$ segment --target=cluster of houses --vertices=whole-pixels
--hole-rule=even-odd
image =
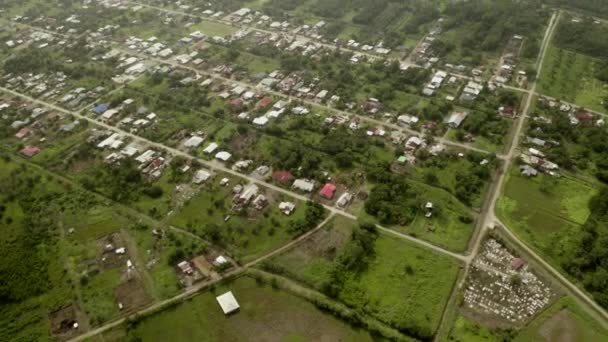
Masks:
[[[294,72],[286,76],[279,71],[274,71],[265,78],[260,81],[259,86],[268,89],[276,89],[285,94],[292,95],[304,99],[317,102],[324,102],[328,101],[331,103],[339,101],[341,97],[330,94],[328,90],[319,87],[320,80],[316,78],[307,83],[304,79],[302,73]]]
[[[438,39],[441,34],[443,30],[442,28],[443,18],[440,18],[434,26],[430,31],[418,45],[412,53],[410,58],[415,62],[426,67],[438,62],[438,59],[435,55],[433,48],[433,43]]]
[[[448,77],[447,83],[451,84],[455,84],[458,80],[456,76],[451,76],[448,78],[449,75],[446,71],[438,70],[433,76],[432,78],[423,89],[422,94],[426,96],[432,96],[439,90]],[[446,99],[453,101],[455,99],[449,95]]]
[[[524,38],[519,35],[514,35],[510,40],[502,56],[501,57],[496,71],[492,78],[492,82],[499,84],[507,84],[513,77],[517,69],[519,54],[520,53]],[[517,72],[518,80],[518,84],[523,84],[526,78],[526,72],[522,70]]]
[[[137,52],[141,52],[149,55],[153,57],[167,58],[173,55],[174,51],[164,43],[160,42],[157,37],[151,37],[147,39],[143,39],[132,36],[126,39],[125,43],[129,49]]]
[[[605,119],[602,117],[596,118],[596,116],[584,109],[571,104],[559,102],[551,99],[542,98],[543,103],[549,107],[553,109],[558,109],[562,113],[568,116],[569,120],[572,125],[595,125],[601,127],[605,125]],[[550,121],[547,123],[551,123]]]
[[[183,260],[175,265],[175,270],[181,285],[186,288],[191,286],[205,279],[219,279],[220,277],[219,273],[231,267],[233,264],[227,257],[214,251],[210,251],[203,255],[199,255],[189,260]]]
[[[55,73],[26,74],[18,75],[8,74],[2,77],[2,81],[7,88],[23,93],[27,93],[40,99],[47,101],[56,101],[66,108],[73,109],[77,108],[101,96],[104,92],[105,88],[100,86],[93,89],[88,89],[83,87],[79,87],[69,90],[69,81],[67,76],[60,71]]]
[[[532,177],[536,176],[541,172],[554,176],[558,176],[559,166],[548,159],[543,151],[553,146],[559,145],[559,142],[553,140],[549,141],[539,138],[537,132],[531,132],[532,136],[527,136],[524,143],[528,148],[521,152],[520,158],[523,164],[520,167],[521,174],[527,177]],[[563,115],[567,115],[571,125],[581,125],[602,127],[606,124],[604,118],[598,117],[583,109],[565,103],[561,103],[547,99],[542,99],[542,103],[547,106],[558,111]],[[544,116],[537,116],[532,119],[538,123],[545,125],[551,125],[553,120]],[[542,132],[542,128],[537,128],[538,132]]]
[[[135,101],[132,99],[127,99],[114,108],[110,108],[110,105],[106,103],[98,104],[91,109],[92,114],[99,120],[103,122],[107,122],[118,123],[119,126],[132,132],[136,132],[141,129],[148,127],[156,123],[158,119],[158,114],[151,112],[145,107],[140,107],[135,110]]]
[[[138,165],[139,170],[150,180],[158,180],[162,175],[164,170],[168,164],[168,161],[162,153],[153,149],[148,149],[140,144],[135,142],[127,144],[127,140],[123,135],[116,133],[93,130],[92,134],[86,141],[95,145],[98,149],[112,151],[105,157],[105,161],[112,164],[116,163],[118,164],[123,160],[127,158],[134,160]]]

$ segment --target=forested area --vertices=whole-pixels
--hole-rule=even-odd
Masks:
[[[578,279],[582,282],[586,290],[590,292],[598,303],[608,309],[608,188],[603,188],[600,193],[591,200],[589,206],[591,215],[583,227],[578,239],[577,245],[573,251],[565,251],[573,257],[567,259],[562,265],[568,273]]]
[[[601,0],[546,0],[547,4],[553,5],[560,6],[567,9],[576,9],[586,11],[588,14],[593,15],[608,16],[608,2]]]
[[[608,58],[608,53],[608,25],[595,24],[590,21],[586,21],[578,23],[567,20],[563,20],[560,24],[558,30],[555,35],[555,44],[561,48],[585,54],[598,58]]]
[[[604,82],[608,82],[608,38],[608,25],[603,25],[595,24],[590,21],[585,21],[581,23],[577,23],[570,21],[564,20],[559,26],[558,30],[555,36],[555,43],[557,47],[590,56],[601,60],[597,64],[595,70],[595,77]]]
[[[494,51],[503,46],[512,35],[522,35],[532,39],[541,31],[548,17],[547,12],[542,10],[540,1],[524,1],[502,0],[495,1],[481,0],[473,0],[464,2],[450,2],[444,12],[445,20],[443,24],[444,30],[459,29],[466,33],[461,42],[461,48],[475,50]],[[439,49],[440,45],[444,54],[454,48],[454,42],[439,39],[434,44],[434,49]]]

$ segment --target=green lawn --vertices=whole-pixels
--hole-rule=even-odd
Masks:
[[[222,37],[230,35],[237,31],[235,27],[220,23],[211,21],[204,20],[200,23],[192,26],[190,28],[192,32],[196,31],[200,31],[208,36],[220,36]]]
[[[568,176],[557,178],[546,175],[541,175],[531,179],[520,176],[518,170],[512,169],[497,205],[497,213],[500,219],[521,238],[526,241],[555,265],[559,266],[560,261],[567,258],[581,226],[587,219],[589,215],[588,202],[597,193],[597,189]]]
[[[574,103],[581,106],[595,110],[602,111],[606,110],[601,101],[608,96],[608,84],[603,83],[594,77],[596,70],[599,66],[600,61],[594,58],[578,53],[558,48],[554,46],[550,46],[545,59],[542,72],[539,81],[539,92],[565,101]]]
[[[87,283],[81,286],[81,290],[83,298],[84,308],[93,324],[98,324],[115,317],[119,312],[117,304],[114,298],[113,290],[121,283],[121,271],[118,267],[114,269],[102,272],[90,278]]]
[[[458,342],[490,342],[499,341],[499,336],[493,331],[459,314],[456,319],[450,333],[448,340]]]
[[[117,215],[116,208],[110,206],[106,207],[102,206],[97,206],[86,211],[65,215],[63,218],[64,229],[68,230],[73,227],[74,232],[69,238],[82,242],[101,238],[119,230],[130,223],[124,216]]]
[[[121,332],[113,331],[102,337],[106,341],[118,341],[128,337],[148,341],[241,341],[254,339],[261,341],[368,341],[375,340],[364,330],[356,329],[326,313],[324,313],[305,300],[269,286],[260,284],[248,277],[240,277],[234,281],[197,296],[184,303],[165,310],[143,320],[127,332],[126,328]],[[223,314],[214,297],[231,290],[240,305],[240,311],[228,317]]]

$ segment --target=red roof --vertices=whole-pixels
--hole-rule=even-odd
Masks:
[[[242,106],[243,102],[240,98],[238,98],[231,100],[230,103],[231,106],[238,107]]]
[[[260,108],[269,106],[272,102],[272,98],[268,97],[265,97],[258,101],[258,102],[256,105],[256,107]]]
[[[32,157],[36,155],[40,152],[40,149],[38,147],[34,147],[28,146],[21,150],[20,153],[28,157]]]
[[[583,111],[582,111],[578,113],[577,114],[577,118],[581,121],[588,123],[593,121],[593,115],[587,112]]]
[[[336,190],[336,185],[335,185],[331,183],[327,183],[321,190],[319,193],[319,195],[327,199],[331,200],[333,197]]]
[[[272,176],[275,181],[282,183],[288,183],[294,178],[292,174],[288,171],[275,171]]]
[[[522,268],[525,264],[525,261],[520,258],[514,258],[512,261],[511,265],[514,270],[518,270]]]
[[[31,129],[27,127],[24,127],[15,134],[15,137],[19,139],[21,139],[27,136],[31,131]]]

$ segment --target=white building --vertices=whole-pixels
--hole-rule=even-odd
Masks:
[[[232,293],[231,291],[228,292],[223,294],[217,297],[216,298],[216,299],[222,310],[226,315],[230,314],[239,310],[240,307],[236,299]]]

